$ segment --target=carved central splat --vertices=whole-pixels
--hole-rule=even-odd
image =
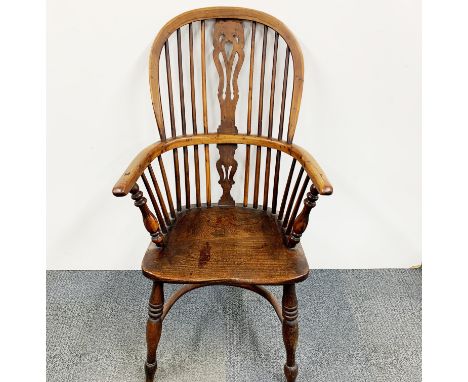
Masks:
[[[236,134],[238,131],[235,125],[235,113],[237,102],[239,97],[238,78],[244,59],[244,30],[241,22],[232,20],[217,20],[214,27],[213,46],[214,44],[213,56],[214,62],[219,75],[218,98],[220,104],[221,116],[221,121],[217,130],[219,133]],[[230,194],[238,164],[234,157],[237,145],[229,144],[217,145],[219,151],[220,157],[216,164],[216,167],[220,177],[219,183],[223,189],[223,193],[218,203],[220,205],[235,205],[235,201]]]

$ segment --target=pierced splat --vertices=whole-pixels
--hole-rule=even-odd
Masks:
[[[215,22],[213,41],[214,46],[213,55],[214,62],[219,75],[218,98],[220,104],[221,116],[221,121],[217,131],[220,133],[233,134],[237,134],[238,131],[235,125],[235,111],[239,96],[238,82],[238,78],[244,59],[244,30],[241,22],[232,20],[220,20]],[[235,201],[230,194],[238,164],[234,157],[237,145],[228,144],[230,145],[217,145],[219,151],[220,157],[216,164],[216,167],[220,177],[219,183],[223,189],[223,193],[218,203],[220,205],[235,205]]]

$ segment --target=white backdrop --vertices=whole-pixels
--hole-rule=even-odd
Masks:
[[[266,1],[257,0],[176,2],[105,0],[95,1],[48,0],[47,80],[48,84],[47,183],[47,269],[138,269],[148,241],[139,213],[129,198],[114,198],[111,193],[112,186],[137,151],[158,139],[149,93],[147,64],[150,46],[158,30],[172,17],[188,9],[213,5],[231,5],[255,8],[276,16],[292,29],[302,46],[306,67],[303,100],[295,141],[312,152],[324,169],[335,187],[334,196],[321,198],[312,213],[310,225],[302,240],[311,268],[353,268],[408,267],[421,262],[420,153],[420,5],[418,0],[346,0]]]

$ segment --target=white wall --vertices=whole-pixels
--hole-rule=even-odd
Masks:
[[[295,141],[312,152],[324,169],[335,187],[334,196],[321,198],[312,215],[310,226],[303,238],[303,244],[312,268],[350,268],[407,267],[421,262],[420,161],[420,5],[418,0],[356,0],[260,1],[256,0],[176,2],[105,0],[93,1],[48,0],[48,46],[47,223],[48,269],[138,269],[148,238],[137,211],[129,198],[119,199],[111,195],[112,186],[132,158],[141,148],[158,139],[149,95],[147,64],[150,46],[157,32],[167,20],[188,9],[212,5],[235,5],[260,9],[281,19],[293,30],[301,44],[306,65],[304,95]]]

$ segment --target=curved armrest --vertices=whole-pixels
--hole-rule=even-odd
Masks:
[[[219,134],[213,133],[209,134],[190,135],[173,138],[162,142],[157,142],[143,149],[133,160],[113,188],[113,194],[119,197],[127,195],[133,186],[144,171],[153,160],[162,154],[176,148],[194,145],[207,144],[242,144],[266,147],[282,151],[290,155],[298,161],[311,179],[319,194],[324,195],[332,195],[333,189],[324,172],[314,158],[306,150],[299,146],[274,139],[260,136],[241,134]]]

